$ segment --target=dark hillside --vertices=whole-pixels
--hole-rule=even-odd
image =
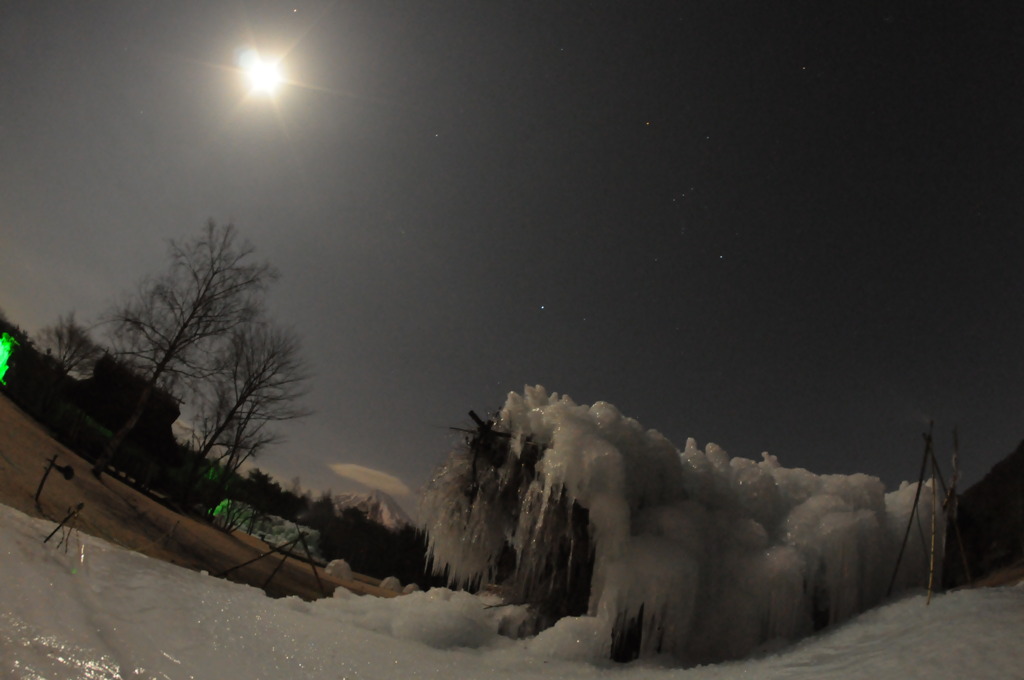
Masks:
[[[964,553],[971,580],[977,581],[997,571],[1024,561],[1024,440],[1015,451],[994,466],[984,478],[962,494],[959,501],[957,522],[964,545]],[[948,548],[944,568],[944,582],[947,587],[962,585],[968,582],[956,536],[951,531],[947,539]]]

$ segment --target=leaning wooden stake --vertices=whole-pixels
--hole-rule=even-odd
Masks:
[[[306,541],[304,532],[299,532],[298,538],[286,543],[243,563],[239,564],[216,575],[221,578],[225,577],[230,573],[276,553],[282,554],[282,560],[277,564],[263,584],[262,588],[266,589],[283,565],[289,556],[288,550],[292,549],[301,542],[313,571],[314,576],[321,594],[326,597],[326,591],[320,578]]]
[[[964,573],[968,583],[972,581],[967,561],[965,548],[956,515],[957,504],[956,487],[959,476],[959,452],[958,433],[955,427],[953,433],[953,475],[948,486],[942,475],[940,464],[932,449],[931,454],[934,476],[938,480],[943,496],[942,508],[945,514],[948,528],[951,522],[960,552],[962,565],[964,569]],[[942,546],[943,564],[945,564],[945,554],[946,546],[944,541]]]
[[[68,513],[64,518],[44,540],[43,543],[47,542],[63,527],[70,521],[72,521],[77,518],[79,514],[84,507],[84,503],[80,502],[77,506],[68,509]]]
[[[926,605],[930,604],[934,586],[934,581],[936,554],[937,512],[938,509],[936,475],[937,477],[937,465],[934,456],[932,452],[932,474],[931,485],[932,489],[931,526],[931,537],[929,567],[928,592]]]
[[[911,513],[908,519],[908,523],[887,592],[887,597],[891,596],[899,569],[905,550],[913,524],[914,518],[917,512],[920,495],[931,448],[931,431],[932,427],[930,423],[929,433],[924,436],[926,443],[921,465],[916,493]]]
[[[221,578],[226,577],[228,574],[251,564],[275,553],[282,553],[286,558],[287,556],[283,551],[294,546],[298,542],[298,538],[288,543],[271,549],[271,550],[243,563],[234,566],[214,576]]]
[[[269,585],[272,580],[286,561],[290,554],[281,550],[282,560],[277,564],[261,587],[265,590]],[[288,548],[293,548],[298,541],[298,538],[287,545]]]
[[[961,564],[964,570],[964,576],[969,586],[973,581],[967,559],[966,551],[958,521],[958,499],[956,488],[959,481],[959,454],[958,433],[955,427],[953,433],[953,454],[952,461],[953,471],[950,486],[947,491],[943,507],[946,512],[947,524],[951,524],[956,538],[961,560]]]
[[[48,462],[34,496],[34,500],[37,506],[39,505],[39,497],[46,481],[52,469],[56,468],[62,475],[65,479],[70,481],[74,476],[74,469],[69,465],[61,466],[56,463],[57,457],[56,453]]]
[[[317,584],[322,596],[326,597],[327,594],[319,577],[316,566],[305,538],[305,533],[301,532],[300,531],[299,536],[300,539],[310,565]]]

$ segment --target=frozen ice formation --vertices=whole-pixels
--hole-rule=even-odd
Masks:
[[[453,452],[429,485],[422,504],[433,568],[459,587],[476,588],[495,584],[510,603],[530,605],[535,617],[517,633],[532,634],[574,616],[589,630],[598,627],[612,657],[622,659],[668,653],[689,664],[737,658],[793,640],[873,606],[885,597],[917,491],[915,483],[886,494],[880,479],[866,475],[824,475],[784,467],[766,452],[760,461],[732,457],[713,443],[701,450],[691,438],[681,451],[655,430],[646,429],[607,402],[583,405],[538,386],[511,395],[493,421],[482,426],[467,447]],[[927,582],[928,546],[917,531],[894,582],[898,589]],[[921,504],[918,517],[928,531],[931,508]]]

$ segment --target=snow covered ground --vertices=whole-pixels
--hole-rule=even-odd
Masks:
[[[512,607],[486,608],[486,602],[468,594],[439,589],[392,599],[346,596],[309,603],[293,598],[270,600],[259,590],[193,572],[121,549],[79,532],[59,532],[46,544],[42,542],[55,526],[0,505],[0,677],[28,680],[141,678],[262,680],[388,678],[612,678],[616,679],[797,678],[930,678],[1024,678],[1024,652],[1019,640],[1024,627],[1024,587],[962,591],[936,597],[927,607],[923,595],[914,595],[866,613],[800,644],[757,659],[688,669],[673,668],[660,658],[621,666],[603,660],[603,642],[589,637],[587,619],[565,620],[533,639],[514,641],[496,634],[502,618],[518,614]]]

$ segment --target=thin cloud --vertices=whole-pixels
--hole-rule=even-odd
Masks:
[[[341,477],[355,481],[370,488],[379,490],[393,496],[406,496],[412,493],[410,488],[398,478],[382,471],[350,463],[335,463],[327,465],[334,473]]]

